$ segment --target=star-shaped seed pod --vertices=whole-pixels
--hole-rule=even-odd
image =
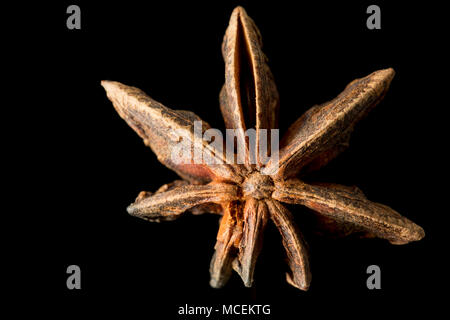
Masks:
[[[102,81],[102,85],[118,113],[137,133],[157,156],[160,162],[175,172],[183,179],[165,185],[155,192],[141,192],[135,202],[126,209],[132,215],[152,221],[173,220],[188,210],[194,214],[213,213],[222,215],[215,246],[215,253],[210,264],[211,286],[220,288],[228,281],[233,268],[241,277],[246,286],[252,286],[255,264],[262,245],[263,231],[269,220],[275,224],[281,234],[290,270],[287,275],[287,282],[302,290],[308,290],[311,279],[306,244],[290,213],[282,203],[299,204],[314,210],[321,219],[345,226],[351,230],[363,231],[366,236],[374,236],[388,240],[394,244],[403,244],[424,238],[423,229],[387,206],[369,201],[358,188],[331,184],[309,184],[301,180],[304,174],[324,166],[346,148],[355,124],[383,99],[394,76],[394,69],[379,70],[363,78],[354,80],[333,100],[313,107],[291,125],[279,144],[279,151],[272,147],[271,136],[263,134],[265,130],[278,129],[279,98],[274,80],[262,50],[261,36],[255,24],[242,7],[237,7],[233,12],[223,41],[222,52],[225,63],[225,83],[220,93],[220,107],[227,129],[234,129],[235,144],[242,147],[239,154],[233,155],[233,160],[240,158],[242,162],[230,161],[224,149],[204,139],[204,134],[210,129],[209,125],[191,112],[173,110],[152,99],[139,89],[111,81]],[[175,148],[185,154],[202,154],[201,162],[191,158],[178,161],[173,157]],[[249,140],[248,129],[254,129],[256,141]],[[264,159],[262,151],[265,147],[271,156]],[[180,148],[180,141],[189,142]]]

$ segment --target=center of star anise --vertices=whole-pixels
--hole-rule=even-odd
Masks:
[[[270,198],[272,193],[274,189],[274,185],[272,179],[267,175],[263,175],[258,172],[254,172],[248,176],[245,180],[242,185],[242,189],[244,197],[252,197],[256,199]]]

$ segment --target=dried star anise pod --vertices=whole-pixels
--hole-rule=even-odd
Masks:
[[[172,110],[153,100],[139,89],[110,81],[101,82],[118,113],[138,134],[157,156],[160,162],[184,178],[163,186],[156,193],[141,192],[134,203],[128,207],[128,213],[151,221],[172,220],[187,210],[195,214],[211,212],[222,215],[213,258],[210,265],[211,287],[222,287],[227,281],[233,269],[239,274],[247,287],[252,285],[255,265],[262,243],[263,232],[268,220],[273,221],[281,234],[290,270],[287,275],[287,282],[300,289],[307,290],[311,280],[306,246],[292,215],[282,203],[300,204],[313,210],[325,221],[331,221],[350,230],[364,231],[366,235],[384,238],[395,244],[403,244],[424,238],[423,229],[387,206],[369,201],[358,188],[331,184],[308,184],[299,179],[300,174],[321,168],[346,148],[354,125],[370,111],[384,96],[394,75],[393,69],[379,70],[363,78],[352,81],[339,96],[329,102],[313,107],[292,124],[281,141],[278,155],[264,164],[260,161],[250,162],[251,158],[259,159],[260,129],[276,129],[279,104],[277,89],[263,53],[260,33],[243,8],[237,7],[233,12],[223,42],[222,51],[225,62],[225,83],[220,93],[220,106],[227,128],[236,130],[236,143],[245,146],[243,164],[226,162],[225,155],[199,136],[210,128],[204,121],[200,132],[194,132],[194,121],[201,121],[193,112]],[[218,163],[178,163],[171,158],[173,148],[180,142],[180,135],[191,142],[192,152],[199,150]],[[245,133],[248,128],[256,129],[256,148],[251,149]]]

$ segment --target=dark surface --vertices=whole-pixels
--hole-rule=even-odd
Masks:
[[[439,167],[436,154],[426,155],[435,145],[430,139],[440,130],[432,124],[430,113],[444,106],[429,99],[438,90],[430,70],[436,71],[442,38],[433,16],[440,8],[379,4],[382,11],[382,30],[367,30],[365,9],[372,3],[302,5],[296,8],[277,2],[233,2],[203,6],[189,2],[167,4],[122,2],[117,4],[80,1],[83,30],[67,30],[65,25],[67,1],[44,8],[47,17],[34,38],[32,78],[48,89],[39,97],[37,105],[49,124],[42,122],[39,132],[46,144],[33,148],[40,187],[35,191],[46,204],[38,206],[30,219],[27,242],[27,261],[19,264],[25,268],[33,261],[39,261],[36,269],[24,270],[16,287],[24,294],[30,293],[42,309],[52,311],[57,306],[70,313],[112,315],[119,311],[151,319],[176,318],[179,305],[190,304],[208,306],[226,303],[245,304],[271,304],[272,318],[341,315],[353,317],[412,314],[419,310],[435,310],[437,290],[448,272],[438,259],[437,223],[443,212],[433,208],[435,187],[430,187]],[[347,151],[310,179],[359,186],[370,200],[386,204],[423,227],[427,235],[422,241],[396,247],[383,240],[328,239],[315,236],[311,231],[308,211],[300,206],[290,207],[309,244],[313,279],[309,292],[299,291],[285,283],[282,241],[273,225],[267,228],[262,253],[257,263],[254,288],[245,288],[236,274],[224,289],[210,289],[208,269],[218,227],[216,215],[185,215],[173,222],[151,223],[129,216],[125,209],[141,190],[153,191],[178,177],[159,163],[153,153],[116,113],[100,85],[101,79],[114,80],[138,87],[169,108],[192,110],[215,128],[223,128],[217,97],[224,80],[224,68],[220,48],[231,11],[238,4],[243,5],[259,27],[281,98],[280,129],[284,130],[308,108],[333,98],[352,80],[382,68],[393,67],[397,73],[385,98],[356,128]],[[82,272],[82,291],[69,291],[66,287],[66,267],[72,264],[80,265]],[[372,264],[380,265],[382,273],[382,290],[366,289],[366,268]],[[425,302],[428,296],[435,303]]]

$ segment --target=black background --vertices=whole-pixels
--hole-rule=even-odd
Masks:
[[[42,86],[33,108],[43,120],[36,118],[39,128],[35,133],[43,143],[29,145],[28,150],[36,174],[34,194],[39,196],[29,219],[23,218],[27,233],[27,253],[15,253],[29,262],[19,263],[24,269],[16,286],[22,294],[30,293],[41,309],[61,315],[96,313],[109,316],[124,311],[134,318],[139,314],[149,318],[177,318],[178,307],[185,304],[211,306],[227,303],[242,304],[271,304],[272,318],[337,315],[358,316],[414,313],[419,310],[433,310],[446,270],[438,255],[437,227],[442,211],[433,208],[440,161],[432,138],[439,135],[439,127],[434,121],[443,105],[434,95],[439,89],[434,72],[441,70],[441,45],[444,39],[438,15],[442,8],[432,5],[374,3],[382,8],[382,30],[368,30],[366,8],[373,2],[299,4],[277,1],[237,1],[200,3],[196,2],[165,3],[65,1],[40,7],[46,17],[31,33],[33,39],[27,40],[27,54],[31,55],[29,77],[36,86]],[[218,227],[218,217],[213,215],[194,216],[185,215],[173,222],[154,224],[129,216],[124,210],[141,190],[153,191],[163,184],[175,180],[177,176],[158,162],[152,152],[115,112],[100,84],[101,79],[115,80],[138,87],[168,107],[193,111],[216,128],[223,129],[217,96],[225,77],[220,47],[230,14],[236,5],[243,5],[259,27],[281,98],[280,129],[285,129],[309,107],[333,98],[352,80],[382,68],[393,67],[397,73],[386,97],[354,131],[350,148],[311,179],[359,186],[371,200],[389,205],[424,228],[427,236],[421,241],[402,246],[394,246],[383,240],[328,239],[315,236],[310,229],[309,212],[299,206],[291,209],[309,244],[313,278],[309,292],[301,292],[285,283],[282,241],[273,226],[267,227],[263,251],[257,263],[254,288],[245,288],[236,274],[224,289],[210,289],[208,269]],[[72,264],[80,265],[82,272],[82,290],[66,289],[66,267]],[[82,30],[66,29],[66,7],[76,3],[81,7]],[[372,264],[380,265],[382,273],[382,290],[368,290],[366,268]]]

